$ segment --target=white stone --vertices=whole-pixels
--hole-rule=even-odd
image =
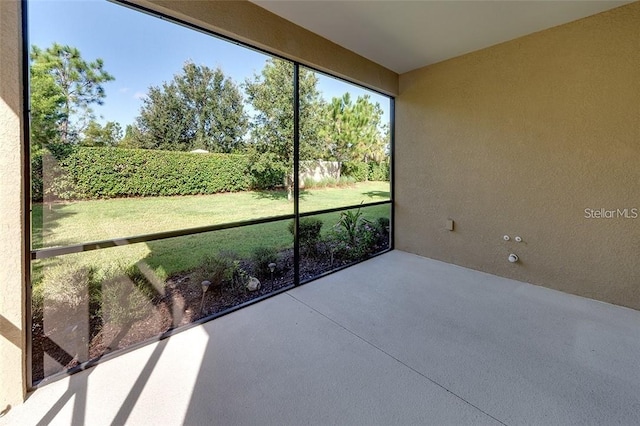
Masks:
[[[256,278],[254,277],[250,277],[248,282],[246,285],[247,290],[251,291],[255,291],[259,290],[261,285],[260,281]]]

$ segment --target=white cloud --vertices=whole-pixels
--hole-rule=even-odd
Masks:
[[[133,96],[133,98],[138,99],[143,99],[147,97],[146,93],[142,92],[136,92]]]
[[[123,87],[118,90],[119,92],[120,93],[124,93],[122,94],[129,92],[130,89],[127,87]]]

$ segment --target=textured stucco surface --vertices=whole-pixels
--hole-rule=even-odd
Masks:
[[[401,75],[396,108],[396,247],[428,257],[640,310],[640,218],[585,219],[585,209],[640,209],[640,1],[610,11]],[[507,262],[508,253],[516,253],[522,261],[514,264]],[[521,236],[524,242],[504,241],[502,235]],[[456,220],[454,232],[444,229],[448,218]]]
[[[396,95],[398,91],[398,74],[286,20],[246,0],[234,1],[161,0],[131,0],[131,2],[233,38],[302,63],[391,95]]]
[[[22,165],[21,152],[21,69],[20,65],[21,51],[20,2],[11,0],[2,0],[0,4],[0,251],[2,258],[0,270],[0,412],[17,403],[22,401],[25,389],[24,376],[25,369],[24,354],[24,299],[22,223],[23,205],[21,187]]]

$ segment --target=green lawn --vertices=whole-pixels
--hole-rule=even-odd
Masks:
[[[49,247],[159,232],[283,215],[293,214],[293,203],[287,201],[285,192],[266,192],[246,192],[196,196],[132,198],[84,201],[54,205],[50,208],[39,204],[33,206],[33,248]],[[389,182],[363,182],[350,187],[309,190],[301,192],[300,211],[305,212],[377,201],[389,199]]]
[[[85,201],[49,206],[37,205],[33,207],[34,247],[48,247],[195,227],[289,214],[293,213],[293,206],[282,192],[245,192],[204,196],[162,197]],[[247,258],[256,246],[270,246],[280,249],[292,246],[292,238],[287,228],[288,220],[277,222],[187,236],[63,256],[34,262],[34,281],[39,282],[43,275],[50,275],[60,268],[70,268],[91,265],[99,271],[118,269],[137,263],[152,272],[159,281],[172,274],[197,267],[205,256],[217,254],[220,250],[233,252]],[[303,212],[384,200],[389,198],[389,184],[385,182],[364,182],[348,188],[334,188],[303,191],[300,206]],[[389,217],[389,205],[362,208],[363,215],[372,220],[382,216]],[[322,215],[325,234],[338,220],[340,212]]]

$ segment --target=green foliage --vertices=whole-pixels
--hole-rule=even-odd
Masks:
[[[359,208],[356,210],[349,210],[341,212],[339,222],[338,220],[337,227],[342,228],[348,239],[351,244],[355,244],[355,240],[362,215],[361,209]]]
[[[322,188],[343,187],[353,186],[356,182],[354,178],[347,176],[342,176],[338,179],[331,177],[323,177],[320,181],[316,181],[311,177],[306,177],[304,180],[304,189]]]
[[[340,178],[338,182],[338,186],[343,187],[349,187],[353,186],[357,183],[355,179],[356,178],[354,178],[350,176],[340,176]]]
[[[43,155],[45,151],[41,149],[31,151],[31,197],[32,201],[37,202],[42,202],[44,193],[43,180]]]
[[[337,187],[340,181],[332,177],[325,177],[318,181],[311,177],[304,177],[304,189],[318,188]]]
[[[376,221],[378,228],[382,231],[386,230],[387,232],[390,225],[390,221],[388,217],[378,217]]]
[[[285,183],[290,196],[292,192],[293,174],[293,119],[294,115],[293,104],[293,63],[273,58],[268,61],[260,74],[245,82],[247,98],[257,113],[251,126],[252,170],[261,176],[255,180],[265,183],[264,176],[281,176],[287,179]],[[310,160],[320,158],[322,151],[322,139],[320,135],[323,127],[323,103],[317,88],[317,78],[313,72],[300,68],[299,82],[300,104],[300,160]]]
[[[386,127],[381,124],[383,112],[379,104],[371,104],[369,95],[359,96],[353,104],[350,94],[346,93],[340,98],[333,98],[330,104],[326,106],[325,113],[327,117],[325,131],[326,138],[329,142],[329,150],[332,157],[341,162],[350,161],[361,161],[366,162],[383,160],[387,143],[386,134]]]
[[[100,284],[95,278],[95,268],[82,266],[83,267],[70,266],[66,268],[52,268],[45,271],[42,284],[42,293],[44,301],[48,304],[63,305],[73,309],[79,307],[84,301],[88,300],[90,293],[95,293]]]
[[[131,266],[123,273],[121,269],[116,268],[107,272],[107,277],[103,280],[101,297],[102,301],[102,317],[105,323],[109,323],[120,327],[130,325],[135,322],[148,316],[152,311],[152,304],[153,292],[151,284],[150,284],[136,266]]]
[[[139,129],[134,125],[130,124],[126,126],[123,138],[122,138],[118,144],[118,147],[123,148],[136,148],[140,149],[144,148],[143,143],[142,137]]]
[[[70,200],[78,197],[75,184],[72,175],[71,177],[66,166],[67,159],[75,153],[77,148],[75,145],[64,143],[48,144],[47,147],[41,150],[41,160],[42,196],[41,200],[49,203],[60,200]],[[32,180],[34,176],[32,171]]]
[[[247,173],[247,158],[241,155],[229,154],[197,154],[177,152],[129,149],[80,147],[71,155],[64,159],[64,166],[75,185],[75,191],[86,198],[109,198],[118,197],[204,194],[248,190],[251,180]]]
[[[80,122],[89,121],[93,118],[92,104],[102,105],[105,94],[102,84],[115,79],[103,69],[104,64],[101,58],[89,63],[83,59],[79,50],[74,47],[54,43],[48,48],[43,50],[37,46],[32,46],[30,57],[31,61],[31,69],[30,73],[32,92],[31,100],[33,117],[32,126],[32,136],[36,145],[41,146],[58,140],[64,143],[76,142],[79,134]]]
[[[170,82],[164,82],[162,86],[150,87],[144,100],[140,115],[137,119],[137,132],[133,135],[135,140],[134,145],[150,149],[189,151],[196,149],[204,149],[211,152],[230,153],[239,151],[243,145],[243,138],[247,130],[248,120],[244,110],[242,93],[232,79],[226,77],[220,68],[212,69],[204,65],[197,65],[192,62],[185,62],[181,74],[176,74]]]
[[[343,162],[341,166],[341,175],[352,177],[356,182],[360,182],[367,181],[369,176],[369,164],[362,162]]]
[[[381,163],[374,163],[376,162],[369,163],[369,171],[368,180],[373,181],[390,181],[390,170],[389,163],[390,162],[386,161]]]
[[[379,217],[374,223],[364,218],[359,208],[357,211],[350,211],[342,212],[339,221],[334,228],[334,232],[329,237],[329,244],[331,248],[333,258],[349,261],[361,260],[377,252],[380,248],[388,246],[389,230],[389,219],[386,217]]]
[[[317,245],[320,239],[321,229],[323,225],[323,221],[321,219],[314,217],[304,217],[299,219],[299,240],[301,248],[309,255],[313,255],[317,254]],[[288,226],[289,231],[293,236],[295,232],[295,222],[291,221]]]
[[[62,112],[62,108],[65,102],[64,94],[51,73],[48,63],[44,61],[33,61],[30,68],[30,119],[31,143],[32,151],[36,152],[44,146],[50,143],[59,142],[60,138],[58,127],[64,116]]]
[[[103,126],[95,121],[91,121],[86,127],[83,132],[83,136],[80,142],[81,146],[116,146],[121,140],[123,136],[122,129],[119,123],[110,121]]]
[[[45,308],[55,311],[59,310],[66,312],[75,310],[85,304],[92,302],[100,302],[101,294],[101,281],[98,276],[97,268],[93,266],[81,265],[63,259],[54,267],[49,267],[36,272],[32,284],[32,307],[34,317],[41,317]]]
[[[278,259],[278,250],[274,247],[260,246],[253,249],[251,256],[254,266],[253,272],[255,276],[261,279],[269,277],[271,273],[269,266],[270,264],[275,263],[274,271],[278,269],[277,261]]]
[[[47,167],[49,176],[44,187],[44,195],[43,200],[49,203],[64,200],[69,200],[76,199],[80,196],[77,191],[74,181],[65,168],[61,167],[57,162],[54,162],[51,167]]]
[[[231,255],[220,253],[216,256],[209,256],[204,259],[199,267],[194,272],[192,276],[192,280],[194,284],[200,286],[201,282],[206,281],[211,281],[211,286],[210,290],[214,288],[222,288],[226,286],[234,287],[234,271],[235,273],[240,266],[234,262],[235,260]]]
[[[252,188],[261,190],[272,189],[284,185],[286,171],[279,165],[277,155],[271,152],[258,153],[254,147],[249,147],[249,168],[252,178]]]
[[[388,160],[380,163],[373,162],[369,163],[361,162],[343,162],[341,166],[341,175],[353,178],[356,182],[371,181],[389,181],[390,172]]]

